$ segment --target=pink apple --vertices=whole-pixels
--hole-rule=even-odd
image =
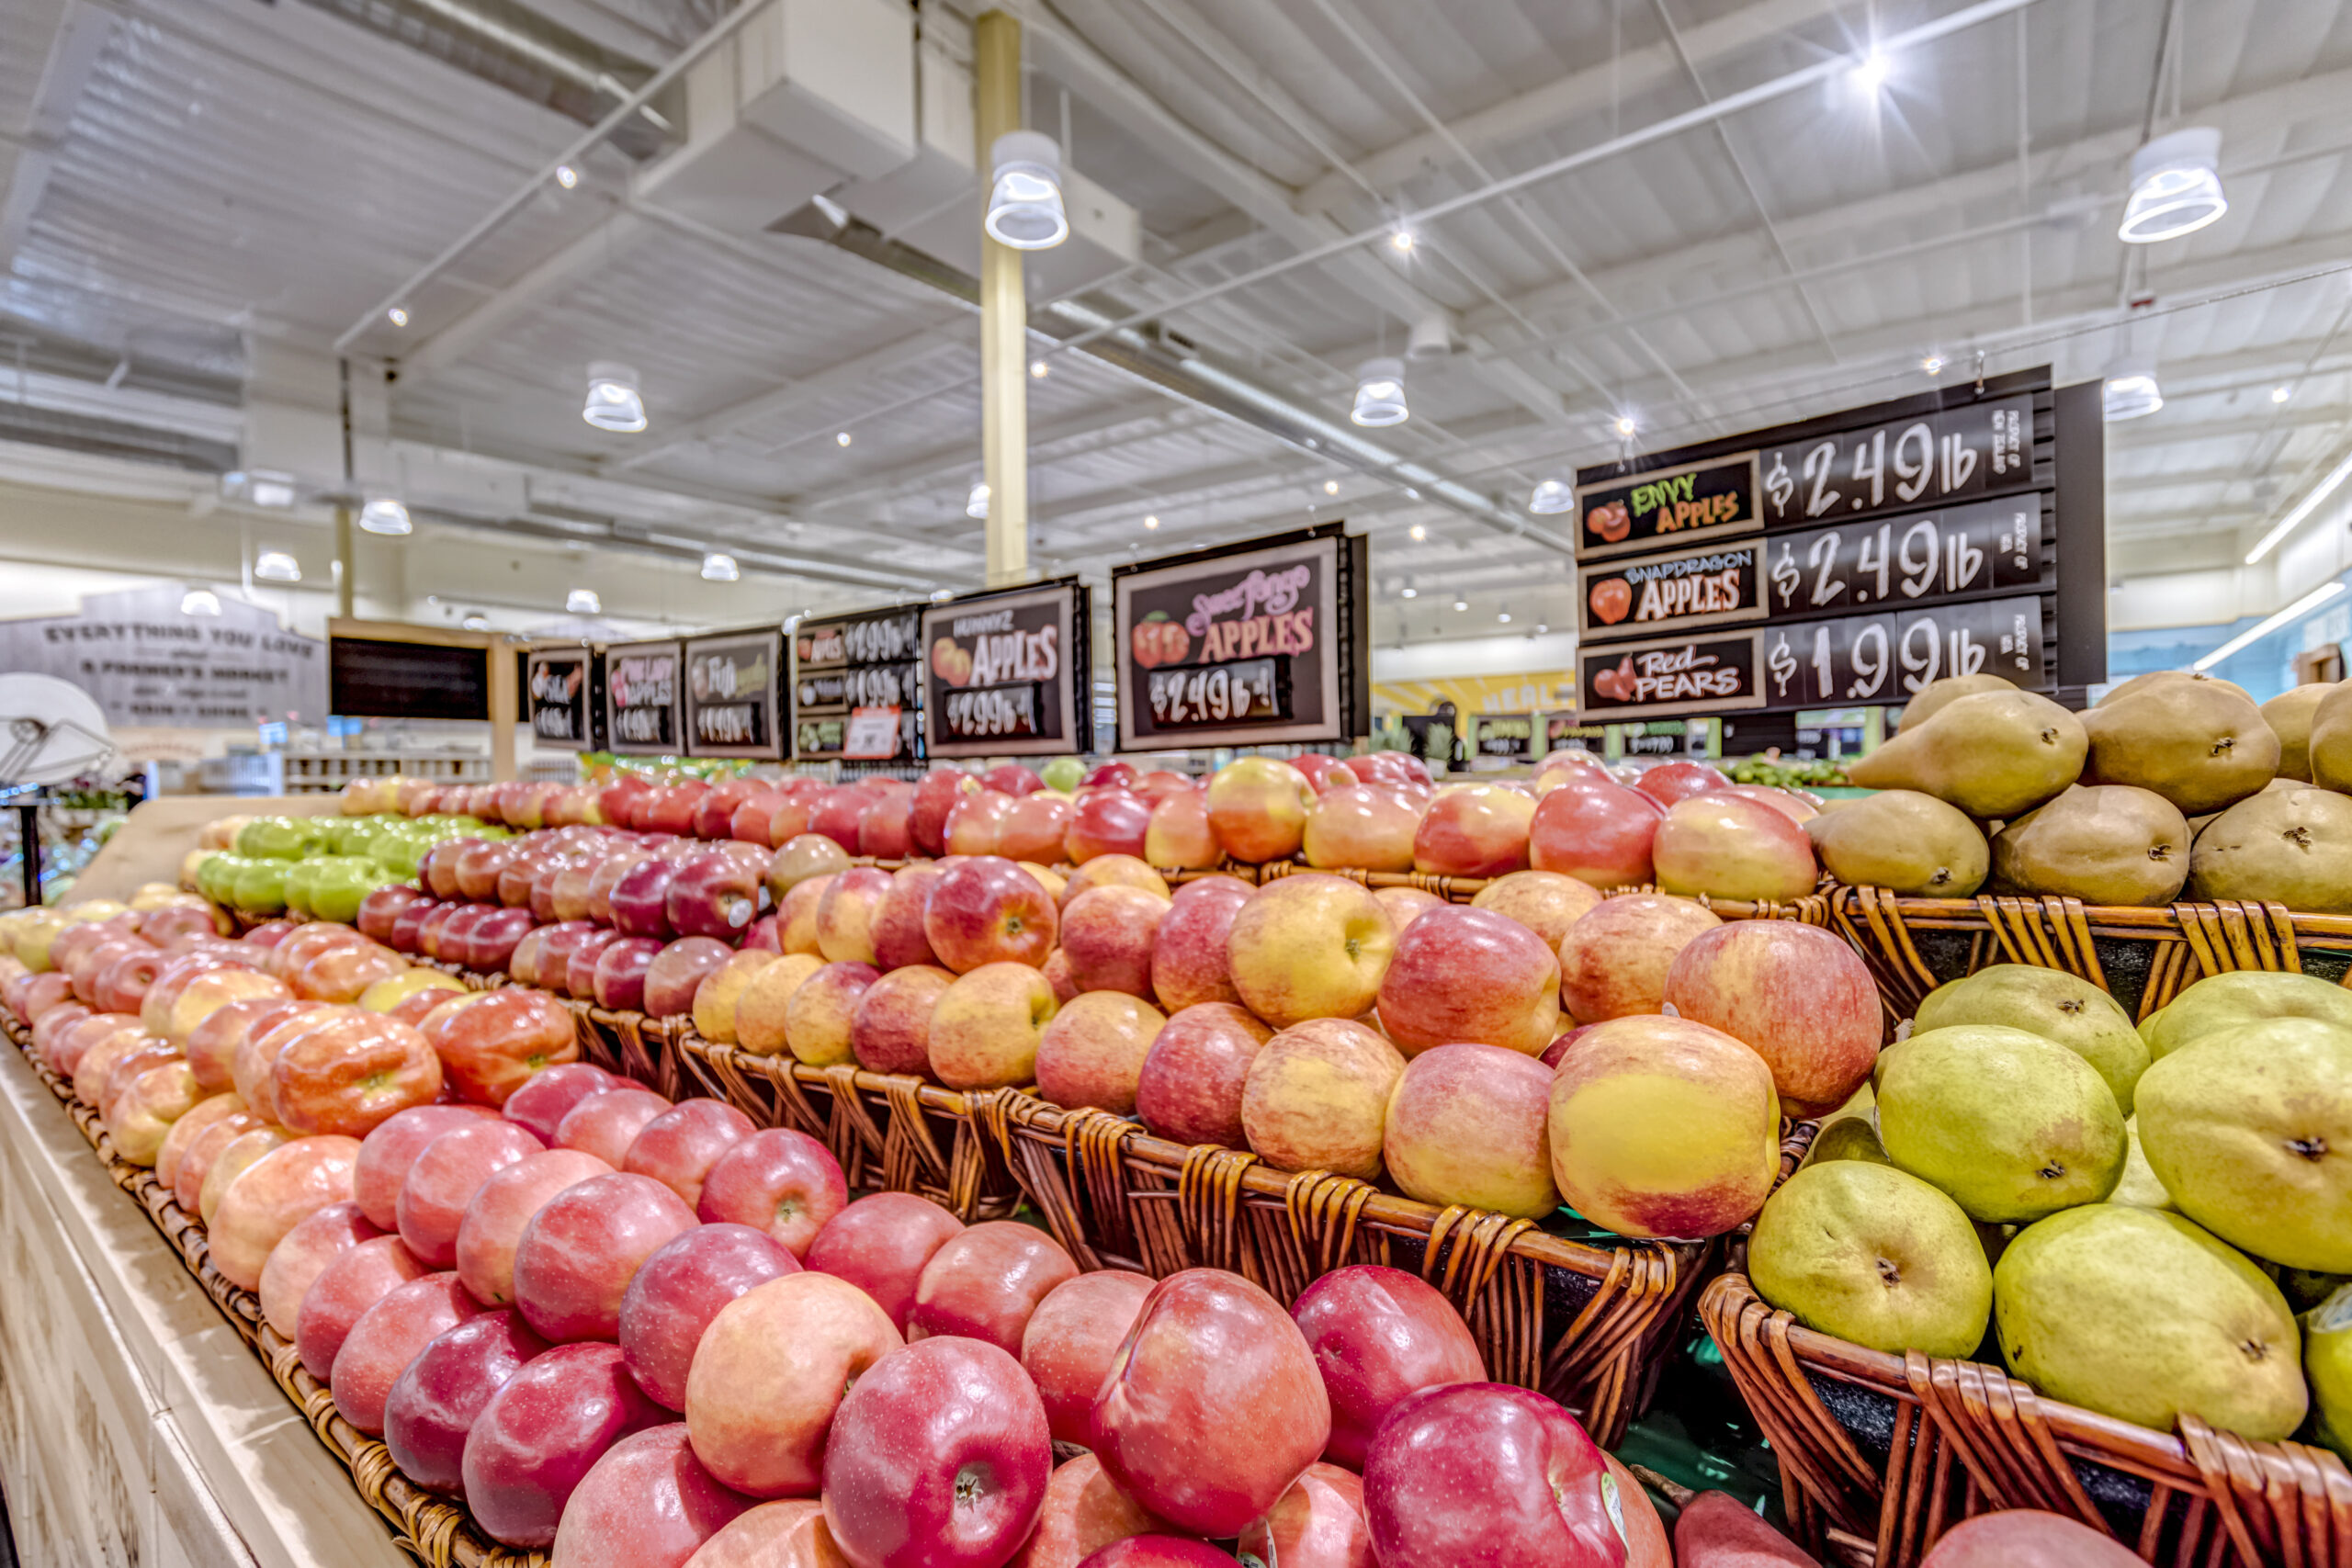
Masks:
[[[1170,899],[1135,887],[1099,886],[1073,897],[1060,911],[1060,943],[1069,958],[1071,978],[1080,991],[1119,991],[1148,999],[1154,994],[1152,971],[1155,943],[1161,923],[1172,907]]]
[[[1353,868],[1374,872],[1399,873],[1414,870],[1413,842],[1422,816],[1423,802],[1416,790],[1391,784],[1351,784],[1321,793],[1308,811],[1303,833],[1303,848],[1307,863],[1319,868]]]
[[[335,1359],[352,1326],[368,1309],[404,1283],[424,1277],[428,1271],[394,1235],[386,1235],[361,1242],[341,1252],[320,1272],[305,1293],[297,1313],[296,1349],[304,1368],[323,1385],[330,1380]]]
[[[520,1125],[492,1118],[481,1118],[445,1130],[424,1146],[407,1170],[394,1205],[399,1232],[413,1254],[430,1268],[444,1269],[454,1267],[458,1235],[469,1204],[482,1185],[496,1172],[545,1150],[540,1139]]]
[[[1709,765],[1694,761],[1678,761],[1653,765],[1643,772],[1635,785],[1639,791],[1668,807],[1686,798],[1721,787],[1728,782],[1722,773]]]
[[[940,866],[923,863],[904,867],[891,875],[888,890],[872,912],[868,931],[875,965],[886,971],[917,965],[938,965],[923,926],[932,890],[944,872]]]
[[[1141,858],[1146,852],[1153,806],[1141,797],[1123,790],[1106,788],[1084,791],[1077,799],[1063,840],[1063,853],[1071,863],[1080,865],[1098,855],[1119,853]]]
[[[927,964],[896,969],[883,975],[859,997],[851,1022],[851,1048],[859,1065],[870,1072],[889,1075],[930,1076],[929,1045],[930,1022],[933,1009],[957,977],[944,968]]]
[[[1053,1438],[1082,1447],[1091,1440],[1092,1402],[1155,1282],[1147,1276],[1111,1269],[1073,1276],[1054,1288],[1038,1303],[1024,1328],[1020,1347],[1021,1361],[1041,1395]]]
[[[1289,763],[1271,757],[1240,757],[1217,771],[1207,785],[1205,799],[1208,820],[1218,842],[1237,860],[1255,864],[1288,858],[1300,849],[1309,811],[1317,796],[1306,778]]]
[[[1062,858],[1065,838],[1078,809],[1071,800],[1047,794],[1031,794],[1018,798],[1003,817],[995,852],[1010,859],[1051,864]]]
[[[619,1348],[607,1344],[560,1344],[528,1362],[492,1394],[475,1420],[465,1442],[461,1467],[462,1491],[469,1511],[483,1532],[504,1545],[530,1551],[552,1546],[565,1505],[598,1460],[612,1447],[633,1433],[662,1424],[668,1414],[645,1396],[627,1371]]]
[[[853,867],[831,877],[816,911],[816,931],[820,953],[831,963],[855,962],[873,964],[876,958],[871,930],[874,916],[894,886],[890,874],[874,867]]]
[[[1120,990],[1083,991],[1056,1013],[1040,1036],[1035,1063],[1039,1095],[1050,1103],[1070,1108],[1091,1106],[1123,1116],[1134,1113],[1143,1061],[1167,1020],[1155,1007]]]
[[[1146,1055],[1136,1087],[1135,1111],[1155,1135],[1183,1145],[1212,1144],[1237,1149],[1248,1147],[1241,1112],[1250,1066],[1274,1032],[1245,1009],[1229,1003],[1205,1002],[1187,1007],[1169,1017]]]
[[[1319,1462],[1310,1467],[1263,1517],[1243,1531],[1237,1544],[1239,1550],[1262,1562],[1285,1564],[1292,1568],[1375,1568],[1369,1527],[1364,1515],[1362,1480],[1353,1472],[1331,1463]],[[1657,1568],[1671,1568],[1670,1562]]]
[[[1532,1055],[1489,1044],[1464,1043],[1437,1046],[1412,1058],[1391,1094],[1384,1131],[1384,1160],[1390,1177],[1407,1195],[1441,1208],[1453,1204],[1536,1220],[1551,1215],[1560,1201],[1550,1170],[1547,1129],[1552,1071]]]
[[[590,1178],[612,1173],[612,1167],[595,1156],[571,1149],[549,1149],[498,1169],[476,1190],[459,1224],[455,1248],[456,1269],[470,1294],[486,1304],[503,1307],[514,1303],[514,1256],[524,1231],[537,1212],[558,1194]]]
[[[463,1289],[455,1272],[429,1274],[399,1286],[370,1307],[353,1325],[335,1356],[329,1381],[338,1413],[356,1428],[372,1436],[382,1433],[385,1404],[393,1383],[434,1338],[482,1310]]]
[[[973,1225],[952,1236],[933,1253],[920,1278],[905,1331],[911,1341],[935,1335],[958,1335],[984,1340],[1011,1354],[1018,1352],[1028,1320],[1046,1294],[1079,1272],[1067,1251],[1042,1229],[1015,1222],[1000,1221]]]
[[[1725,793],[1703,793],[1684,797],[1670,807],[1657,828],[1652,849],[1658,886],[1665,892],[1738,900],[1791,901],[1811,894],[1821,874],[1809,837],[1803,828],[1771,806]]]
[[[564,1190],[539,1208],[524,1229],[514,1258],[515,1302],[533,1328],[551,1340],[611,1339],[617,1335],[619,1308],[628,1283],[643,1261],[665,1242],[700,1223],[673,1191],[649,1177],[619,1173],[593,1177]]]
[[[531,1077],[507,1099],[501,1111],[506,1119],[528,1129],[546,1143],[552,1143],[563,1115],[581,1100],[593,1093],[623,1086],[624,1082],[590,1063],[570,1063],[545,1068]]]
[[[755,1286],[723,1306],[706,1330],[693,1358],[686,1386],[685,1417],[695,1453],[722,1483],[757,1497],[808,1495],[819,1490],[827,1435],[846,1391],[903,1342],[883,1309],[855,1286],[823,1273],[809,1271],[780,1276]]]
[[[1147,826],[1143,858],[1153,865],[1173,869],[1211,869],[1222,863],[1225,854],[1209,819],[1205,792],[1185,782],[1161,795],[1153,806]]]
[[[1717,916],[1693,901],[1655,894],[1624,894],[1607,898],[1572,926],[1560,943],[1561,999],[1568,1014],[1579,1024],[1661,1010],[1666,977],[1674,957],[1692,939],[1723,924]]]
[[[629,1146],[645,1125],[670,1109],[671,1103],[663,1097],[635,1085],[616,1080],[615,1087],[582,1098],[557,1124],[555,1145],[592,1154],[617,1170],[625,1163]]]
[[[944,842],[946,853],[956,856],[993,856],[1001,853],[1004,825],[1013,807],[1014,797],[1001,791],[985,788],[960,797],[948,810],[944,828]]]
[[[864,813],[873,803],[873,796],[851,784],[830,789],[817,798],[810,815],[809,832],[833,840],[846,853],[859,853],[859,831]]]
[[[922,853],[935,857],[946,853],[946,823],[950,810],[962,797],[978,792],[981,785],[972,775],[953,768],[934,767],[917,783],[910,802],[910,834],[913,846]]]
[[[578,1060],[581,1046],[571,1014],[553,998],[526,987],[505,987],[445,1004],[429,1014],[420,1030],[441,1057],[446,1075],[459,1100],[497,1107],[534,1075],[550,1066]]]
[[[630,1371],[650,1397],[673,1410],[684,1410],[689,1367],[705,1330],[725,1304],[764,1280],[798,1271],[800,1266],[789,1251],[757,1230],[739,1224],[706,1224],[676,1235],[647,1258],[624,1293],[618,1317],[618,1339]]]
[[[1415,869],[1426,874],[1466,877],[1497,877],[1529,866],[1531,826],[1536,803],[1532,796],[1498,784],[1466,784],[1443,786],[1431,796],[1413,840]]]
[[[330,1263],[350,1248],[385,1234],[365,1217],[356,1202],[345,1201],[315,1211],[289,1231],[268,1256],[258,1288],[264,1321],[290,1344],[298,1329],[300,1304],[311,1285]]]
[[[1375,1553],[1383,1568],[1453,1568],[1473,1562],[1502,1568],[1622,1568],[1627,1560],[1625,1538],[1612,1519],[1619,1510],[1605,1457],[1567,1410],[1540,1393],[1497,1383],[1467,1382],[1419,1390],[1398,1403],[1383,1424],[1364,1465],[1363,1500]]]
[[[707,1176],[718,1159],[754,1130],[750,1118],[735,1107],[709,1099],[695,1099],[677,1104],[644,1124],[626,1152],[621,1168],[662,1181],[691,1209],[699,1203]]]
[[[1376,1265],[1351,1265],[1312,1281],[1293,1303],[1292,1313],[1314,1355],[1330,1400],[1333,1427],[1325,1458],[1336,1464],[1361,1470],[1381,1422],[1399,1401],[1419,1389],[1486,1380],[1485,1365],[1476,1341],[1453,1305],[1429,1283],[1403,1270]]]
[[[1227,959],[1232,982],[1243,1005],[1279,1029],[1314,1019],[1353,1019],[1372,1009],[1397,940],[1394,928],[1374,895],[1357,883],[1325,873],[1285,875],[1254,891],[1235,914],[1227,931]]]
[[[1451,905],[1419,916],[1399,936],[1378,993],[1378,1011],[1383,1031],[1408,1056],[1449,1043],[1477,1042],[1536,1056],[1557,1033],[1561,969],[1554,951],[1528,927],[1490,910]]]
[[[511,1310],[481,1312],[451,1326],[425,1346],[399,1375],[385,1400],[382,1437],[395,1463],[410,1481],[430,1492],[455,1497],[462,1493],[462,1452],[471,1427],[498,1389],[532,1359],[550,1348]]]
[[[1035,1529],[1027,1544],[1011,1561],[1009,1568],[1077,1568],[1101,1550],[1126,1538],[1160,1530],[1165,1528],[1106,1476],[1095,1457],[1087,1452],[1057,1467],[1049,1482]],[[745,1563],[729,1568],[751,1568]]]
[[[1274,1168],[1290,1171],[1326,1170],[1370,1181],[1379,1175],[1386,1106],[1407,1063],[1392,1043],[1374,1031],[1345,1019],[1316,1019],[1279,1032],[1258,1053],[1249,1070],[1242,1104],[1242,1120],[1250,1147]]]
[[[643,1011],[647,970],[663,944],[652,938],[619,938],[594,952],[586,997],[609,1011]],[[575,955],[575,962],[587,958],[592,949],[584,943]]]
[[[356,1138],[330,1134],[292,1139],[252,1163],[228,1185],[207,1225],[212,1265],[225,1279],[245,1290],[256,1290],[267,1257],[282,1238],[312,1212],[353,1198],[353,1173],[360,1145]]]
[[[550,1558],[571,1568],[683,1568],[702,1544],[753,1506],[752,1500],[718,1483],[695,1456],[684,1423],[673,1423],[635,1434],[615,1444],[595,1463],[565,1503]]]
[[[878,1192],[847,1204],[823,1225],[802,1257],[807,1269],[840,1277],[862,1290],[882,1307],[898,1328],[907,1328],[923,1271],[939,1248],[967,1227],[944,1207],[911,1193]]]
[[[813,1066],[834,1066],[854,1060],[852,1032],[857,1008],[880,976],[871,964],[854,962],[828,963],[793,989],[786,1006],[785,1042],[796,1059]]]
[[[933,888],[924,920],[925,937],[944,965],[962,976],[990,962],[1013,962],[1040,966],[1057,941],[1059,924],[1055,901],[1037,880],[1012,861],[991,854],[965,859],[945,871]]]
[[[1731,922],[1702,931],[1681,949],[1668,970],[1663,997],[1679,1016],[1717,1029],[1752,1047],[1770,1067],[1784,1112],[1795,1120],[1821,1116],[1843,1104],[1871,1075],[1886,1021],[1868,964],[1848,944],[1825,931],[1792,921],[1756,919]]]

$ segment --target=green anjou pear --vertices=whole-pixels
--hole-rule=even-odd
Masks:
[[[1991,693],[2005,693],[2018,689],[2014,683],[1996,674],[1978,673],[1946,677],[1930,682],[1919,689],[1903,709],[1897,720],[1898,730],[1908,730],[1922,723],[1959,697]]]
[[[1992,1302],[1992,1272],[1971,1221],[1945,1193],[1892,1167],[1861,1160],[1837,1160],[1799,1170],[1767,1201],[1754,1225],[1748,1249],[1749,1277],[1765,1301],[1820,1332],[1893,1354],[1915,1348],[1932,1356],[1952,1358],[1972,1355],[1984,1337]]]
[[[2352,1030],[2352,991],[2319,977],[2290,971],[2246,970],[2209,976],[2183,989],[2167,1006],[2141,1023],[2141,1032],[2156,1060],[2204,1037],[2271,1018],[2308,1018]]]
[[[1881,1053],[1876,1086],[1879,1134],[1894,1166],[1939,1187],[1975,1220],[2028,1223],[2057,1211],[2106,1199],[2122,1174],[2126,1145],[2124,1117],[2098,1071],[2070,1049],[2019,1029],[1973,1023],[1916,1033]]]
[[[1897,894],[1915,897],[1968,897],[1982,885],[1989,868],[1989,850],[1983,833],[1962,811],[1933,795],[1911,790],[1885,790],[1809,818],[1804,825],[1824,866],[1837,881],[1854,886],[1881,886]]]
[[[2124,1173],[2107,1201],[2127,1206],[2178,1212],[2169,1193],[2148,1163],[2139,1140],[2137,1118],[2127,1119],[2127,1153]]]
[[[2058,704],[2036,694],[2010,690],[1955,697],[1925,720],[1846,767],[1851,782],[1869,788],[1914,790],[1936,796],[1973,818],[2007,818],[2025,812],[2057,795],[2080,774],[2089,742],[2081,719]]]
[[[2134,1086],[2152,1058],[2130,1018],[2107,992],[2087,979],[2065,972],[2023,964],[1996,964],[1939,987],[1920,1003],[1914,1021],[1915,1032],[1927,1032],[1962,1024],[1995,1024],[2025,1030],[2066,1047],[2091,1064],[2105,1080],[2127,1119],[2132,1112]]]
[[[2307,1018],[2265,1020],[2201,1039],[2160,1059],[2141,1078],[2138,1130],[2149,1164],[2182,1213],[2234,1247],[2292,1269],[2352,1273],[2352,1032]]]
[[[2280,903],[2296,911],[2352,914],[2352,796],[2312,785],[2267,788],[2222,812],[2198,835],[2191,854],[2188,897],[2199,901],[2241,900]]]
[[[2071,1210],[2029,1227],[2013,1240],[1994,1269],[1996,1327],[2002,1352],[2012,1371],[2050,1397],[2167,1433],[2184,1413],[2255,1440],[2283,1440],[2301,1424],[2307,1404],[2296,1325],[2279,1292],[2253,1262],[2178,1214],[2102,1202]]]
[[[2245,694],[2221,682],[2173,680],[2111,694],[2082,717],[2090,741],[2085,782],[2136,785],[2161,795],[2187,816],[2219,810],[2257,792],[2276,775],[2280,759],[2279,740]]]
[[[2306,751],[2311,781],[2323,787],[2352,792],[2352,682],[2340,682],[2330,686],[2312,710]]]
[[[2312,1400],[2311,1437],[2348,1461],[2352,1461],[2352,1285],[2338,1289],[2301,1320],[2303,1369]]]
[[[2071,897],[2093,905],[2149,906],[2169,903],[2178,895],[2190,865],[2190,837],[2181,812],[2155,793],[2126,784],[2072,786],[2048,804],[2007,824],[1992,841],[1992,883],[1996,891]]]
[[[2312,780],[2309,754],[2311,732],[2319,705],[2335,688],[2332,683],[2312,682],[2294,687],[2259,705],[2262,716],[2280,742],[2281,752],[2278,773],[2280,778],[2307,782]]]

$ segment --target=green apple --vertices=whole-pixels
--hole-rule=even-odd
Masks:
[[[362,899],[379,884],[376,879],[381,870],[372,860],[338,855],[309,863],[316,868],[307,886],[308,898],[311,912],[319,919],[348,924],[355,920]]]
[[[1086,771],[1081,759],[1066,756],[1053,759],[1046,763],[1040,771],[1041,781],[1050,789],[1065,792],[1074,790],[1082,780]]]
[[[256,913],[274,914],[283,911],[287,906],[284,883],[290,863],[266,857],[255,857],[249,860],[237,871],[230,902],[238,908]]]
[[[316,913],[312,901],[312,889],[321,874],[334,857],[322,855],[293,862],[288,864],[281,882],[287,909],[290,915],[307,918]]]
[[[226,905],[233,902],[232,894],[235,876],[245,862],[245,858],[232,852],[216,852],[205,859],[197,869],[196,881],[198,892],[213,903]]]

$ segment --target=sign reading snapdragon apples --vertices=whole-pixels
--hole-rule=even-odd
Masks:
[[[1114,569],[1113,578],[1119,750],[1350,739],[1366,727],[1370,715],[1366,541],[1336,524],[1275,538]]]
[[[1020,589],[969,596],[929,606],[922,613],[921,641],[925,660],[923,717],[927,753],[933,757],[1059,754],[1091,750],[1090,592],[1075,577]]]

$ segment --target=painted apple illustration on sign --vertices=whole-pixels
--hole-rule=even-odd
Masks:
[[[1637,681],[1632,659],[1629,654],[1615,667],[1600,671],[1593,678],[1594,688],[1601,696],[1619,702],[1630,700],[1635,693]]]
[[[1589,593],[1589,603],[1595,616],[1605,625],[1615,625],[1622,621],[1631,609],[1632,598],[1630,584],[1622,577],[1607,577],[1595,583]]]
[[[1601,540],[1610,543],[1623,542],[1629,535],[1632,522],[1628,507],[1623,501],[1613,501],[1589,509],[1586,520],[1587,530]]]
[[[933,671],[949,685],[963,687],[970,680],[974,666],[973,655],[946,636],[934,640],[931,652],[931,661]]]
[[[1131,645],[1136,663],[1147,669],[1180,663],[1189,655],[1191,635],[1182,624],[1169,618],[1164,612],[1156,611],[1131,628]]]

